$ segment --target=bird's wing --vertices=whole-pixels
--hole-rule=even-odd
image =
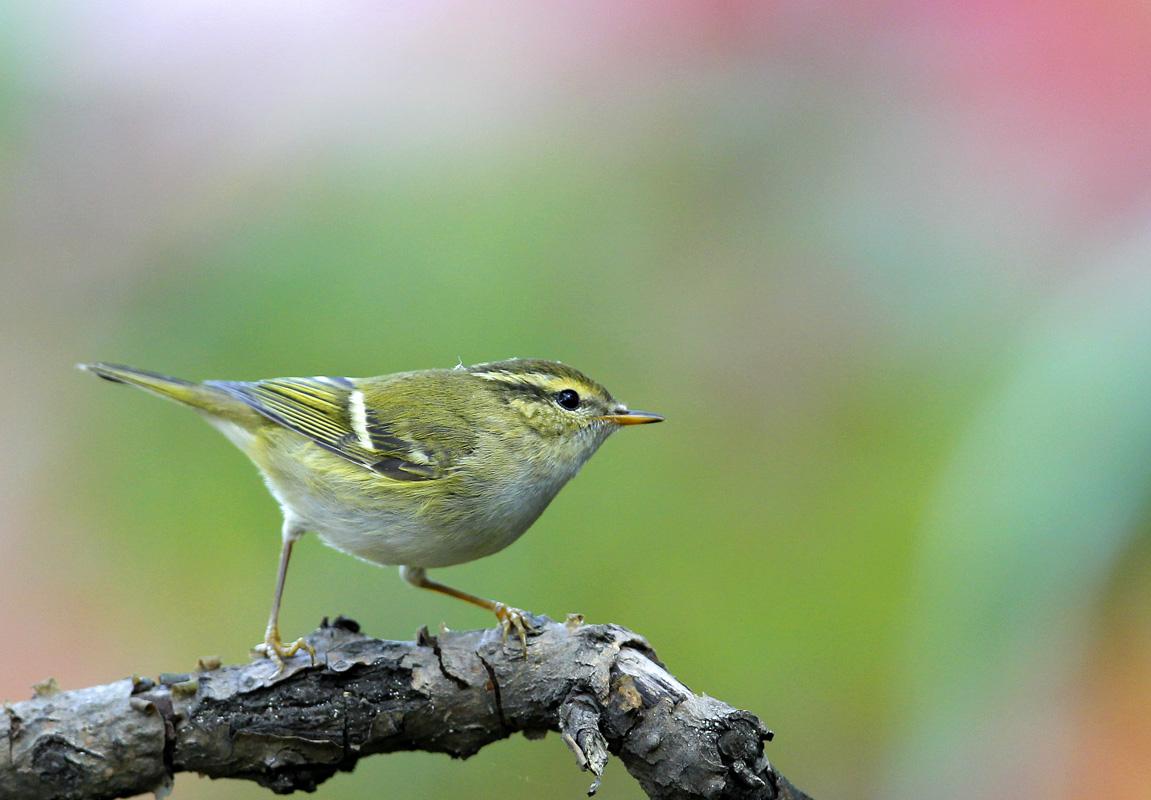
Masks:
[[[313,377],[309,378],[282,378],[251,382],[210,381],[206,383],[242,401],[269,420],[307,437],[320,446],[354,463],[393,479],[404,481],[424,481],[444,477],[451,469],[450,453],[440,452],[404,434],[402,427],[385,418],[380,409],[366,405],[364,394],[352,379],[337,377]]]

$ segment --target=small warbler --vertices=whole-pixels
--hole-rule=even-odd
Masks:
[[[450,595],[494,612],[505,633],[514,629],[525,645],[528,623],[524,611],[429,580],[426,569],[471,561],[503,549],[523,534],[604,440],[621,426],[662,421],[660,415],[628,409],[600,385],[575,369],[554,361],[515,359],[450,369],[433,369],[366,378],[324,377],[282,378],[245,382],[220,381],[190,382],[124,366],[102,363],[78,365],[106,380],[132,385],[195,408],[255,462],[283,512],[282,545],[273,600],[263,643],[255,648],[280,665],[302,649],[314,659],[314,650],[301,638],[286,646],[279,634],[278,616],[292,544],[306,531],[314,532],[330,547],[380,565],[401,565],[401,576],[413,585]]]

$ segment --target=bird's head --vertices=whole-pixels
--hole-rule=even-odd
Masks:
[[[512,359],[466,367],[471,375],[489,382],[492,388],[508,406],[516,411],[527,426],[545,438],[570,442],[593,451],[609,435],[622,426],[660,422],[664,418],[657,414],[633,410],[615,399],[607,389],[578,370],[559,362],[533,359]]]

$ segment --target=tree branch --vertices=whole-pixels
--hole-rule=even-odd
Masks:
[[[33,700],[6,706],[0,720],[0,796],[33,800],[100,800],[164,789],[177,772],[253,780],[275,792],[310,791],[339,770],[351,771],[361,756],[401,750],[424,750],[466,759],[487,744],[520,732],[533,739],[558,730],[580,766],[594,774],[593,794],[610,753],[617,755],[651,798],[719,798],[804,800],[806,796],[773,770],[762,751],[771,734],[754,715],[705,696],[696,696],[666,670],[643,638],[618,626],[557,623],[539,616],[525,652],[516,638],[503,641],[498,630],[421,634],[417,642],[382,641],[363,636],[349,619],[323,625],[308,638],[317,651],[317,667],[298,656],[279,675],[269,660],[222,668],[210,664],[195,673],[129,680],[68,692],[40,686]]]

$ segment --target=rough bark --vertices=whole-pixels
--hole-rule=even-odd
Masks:
[[[381,641],[362,636],[353,621],[326,622],[308,638],[318,653],[314,668],[305,656],[294,658],[280,674],[267,659],[230,667],[208,666],[194,673],[129,680],[65,693],[43,685],[32,700],[5,706],[0,719],[0,797],[33,800],[96,800],[164,789],[178,772],[253,780],[277,793],[312,790],[339,770],[351,770],[362,756],[400,750],[423,750],[465,759],[489,743],[519,731],[532,738],[557,730],[582,767],[594,775],[593,794],[610,753],[617,755],[651,798],[806,798],[768,764],[763,747],[772,735],[754,715],[690,691],[664,668],[644,638],[615,625],[588,625],[537,618],[526,651],[515,637],[504,641],[497,630],[422,634],[416,642]]]

